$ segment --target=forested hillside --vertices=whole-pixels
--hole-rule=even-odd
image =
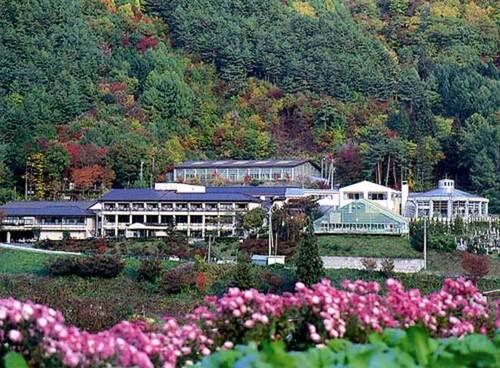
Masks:
[[[0,202],[28,191],[33,198],[56,198],[68,192],[81,197],[94,196],[109,186],[146,186],[162,177],[171,164],[186,159],[293,157],[332,158],[336,167],[336,181],[343,184],[364,178],[396,187],[404,180],[409,180],[413,190],[429,189],[442,176],[454,177],[460,187],[489,196],[492,210],[500,211],[500,107],[499,42],[500,8],[495,0],[458,1],[382,0],[250,0],[0,0]]]

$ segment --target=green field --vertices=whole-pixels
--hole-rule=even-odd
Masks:
[[[126,258],[126,265],[122,273],[118,277],[109,279],[103,278],[85,278],[74,276],[54,277],[48,276],[43,265],[49,260],[62,256],[20,250],[0,249],[0,298],[12,297],[22,300],[29,300],[48,305],[64,312],[67,322],[92,330],[99,330],[110,327],[121,320],[130,318],[135,315],[158,317],[168,314],[179,317],[190,311],[193,306],[201,302],[202,295],[190,291],[186,291],[176,295],[167,295],[163,292],[161,283],[156,285],[138,282],[136,278],[140,261],[136,259]],[[170,261],[163,261],[165,269],[173,268],[178,263]]]
[[[41,253],[21,250],[5,249],[0,249],[0,273],[12,274],[16,275],[21,274],[46,275],[44,264],[50,260],[59,257],[63,257],[62,255]],[[131,258],[127,258],[125,267],[123,272],[126,276],[134,278],[136,277],[138,268],[140,263],[140,259]],[[165,268],[168,269],[178,264],[178,262],[166,260],[162,262]]]
[[[318,242],[321,256],[346,256],[369,257],[409,258],[422,258],[422,253],[414,250],[410,245],[408,237],[395,236],[373,235],[329,235],[325,236],[318,236]]]
[[[27,274],[42,275],[46,274],[44,266],[45,262],[50,259],[56,257],[53,255],[27,251],[22,251],[0,248],[0,273],[13,274]]]

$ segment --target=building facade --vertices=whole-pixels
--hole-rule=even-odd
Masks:
[[[361,199],[350,201],[350,202],[338,208],[330,208],[319,218],[314,221],[314,232],[317,234],[369,234],[374,235],[378,234],[391,235],[403,235],[408,234],[409,228],[407,219],[370,200]]]
[[[46,239],[61,240],[65,236],[77,239],[84,239],[96,236],[96,214],[89,209],[96,202],[88,201],[15,201],[0,207],[2,218],[0,226],[0,240],[8,242],[21,242],[30,241],[38,239],[42,240]]]
[[[185,232],[188,237],[194,239],[201,239],[211,234],[219,236],[239,236],[239,216],[260,205],[260,200],[252,196],[232,191],[212,193],[202,186],[178,185],[172,184],[167,191],[160,186],[154,189],[114,189],[102,196],[100,200],[91,209],[98,213],[98,233],[106,237],[146,237],[153,236],[157,237],[166,236],[169,230]]]
[[[443,179],[438,182],[438,187],[429,191],[420,193],[410,193],[406,207],[406,211],[405,215],[412,218],[420,218],[425,217],[448,220],[459,217],[469,220],[476,220],[487,219],[489,215],[488,210],[489,199],[462,191],[455,188],[454,180],[448,179]]]
[[[265,183],[288,183],[293,182],[300,183],[313,178],[321,178],[321,170],[316,164],[309,160],[291,160],[234,160],[204,161],[187,161],[174,167],[173,172],[167,177],[167,181],[174,182],[187,182],[198,181],[202,183],[211,183],[215,178],[219,178],[228,183],[241,183],[253,181],[257,181]]]
[[[374,202],[374,203],[386,208],[397,214],[402,214],[403,198],[406,198],[408,194],[408,186],[404,184],[401,191],[398,191],[391,188],[367,181],[362,181],[357,183],[343,187],[339,189],[339,206],[341,207],[354,201],[365,199]]]

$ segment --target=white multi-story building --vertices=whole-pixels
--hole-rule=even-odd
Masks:
[[[45,239],[60,240],[66,235],[76,239],[83,239],[95,236],[96,222],[96,214],[88,209],[96,202],[94,201],[15,201],[0,207],[0,212],[2,215],[0,226],[0,239],[7,242],[19,242],[30,241],[36,239],[44,240]]]
[[[238,216],[260,205],[261,200],[249,195],[229,190],[225,192],[212,192],[207,187],[182,184],[166,183],[157,185],[156,189],[114,189],[103,195],[91,209],[97,213],[99,218],[97,232],[103,236],[120,237],[132,237],[166,236],[169,230],[184,231],[189,238],[205,238],[210,232],[219,236],[237,236],[239,227]]]

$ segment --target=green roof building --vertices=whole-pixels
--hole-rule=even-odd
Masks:
[[[408,220],[401,216],[369,200],[362,199],[357,200],[338,208],[331,208],[324,213],[321,217],[314,221],[314,230],[316,234],[372,234],[401,235],[408,234],[409,230]]]

